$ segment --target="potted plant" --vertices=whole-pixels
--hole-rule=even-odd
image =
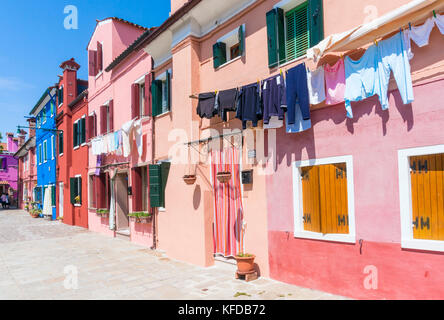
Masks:
[[[238,271],[239,273],[243,273],[245,274],[250,273],[254,271],[254,260],[256,256],[252,254],[246,253],[240,253],[235,256],[235,258],[237,263]]]
[[[228,172],[218,172],[216,176],[219,182],[222,183],[228,183],[230,181],[231,177],[231,172],[227,171]]]
[[[79,195],[74,198],[75,204],[79,205],[80,203],[80,196]]]
[[[109,217],[109,210],[104,208],[100,209],[97,209],[96,214],[101,216],[103,218],[107,217],[108,215]]]
[[[130,219],[130,221],[135,222],[137,223],[139,220],[139,216],[137,212],[132,212],[134,213],[129,213],[128,215]]]
[[[25,208],[25,210],[29,212],[30,208],[28,204],[26,204],[24,208]]]
[[[140,222],[143,223],[148,223],[150,222],[152,217],[150,213],[146,212],[141,212],[139,216]]]
[[[42,212],[42,210],[38,209],[32,209],[31,212],[31,216],[34,218],[38,218]]]
[[[197,177],[194,173],[194,175],[185,175],[184,174],[183,179],[187,185],[193,185],[196,181]]]

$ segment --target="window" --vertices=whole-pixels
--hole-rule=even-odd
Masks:
[[[110,100],[110,101],[100,107],[100,133],[103,135],[114,131],[114,126],[113,128],[114,120],[113,115],[114,113],[113,100]]]
[[[162,162],[159,164],[149,165],[149,175],[150,195],[149,193],[150,199],[150,203],[151,207],[165,208],[165,193],[169,172],[171,164],[170,162]]]
[[[56,189],[55,185],[50,185],[52,186],[49,186],[51,194],[51,206],[54,207],[56,206]]]
[[[47,110],[46,106],[45,106],[42,111],[42,118],[43,116],[42,124],[46,123],[47,114]]]
[[[240,27],[232,31],[221,38],[213,45],[213,58],[214,68],[216,69],[228,62],[238,57],[242,56],[244,52],[245,42],[245,26],[241,25]]]
[[[141,168],[141,178],[142,201],[142,211],[148,212],[147,211],[149,210],[148,205],[148,197],[149,193],[148,192],[149,188],[148,173],[148,166],[147,168],[146,166]]]
[[[85,116],[80,119],[74,122],[73,127],[73,147],[76,148],[85,143],[86,141],[86,118]]]
[[[353,191],[353,184],[352,161],[351,157],[338,157],[333,158],[296,162],[294,167],[295,237],[329,240],[330,241],[355,242],[354,218]]]
[[[139,115],[141,116],[145,115],[145,86],[144,84],[140,84],[139,87]]]
[[[65,87],[61,86],[58,91],[57,93],[58,99],[58,103],[59,107],[63,104],[64,96],[64,88]]]
[[[153,81],[152,86],[152,96],[153,112],[153,116],[157,116],[169,112],[171,109],[171,70],[167,70],[166,72],[161,75],[155,80]]]
[[[267,29],[267,39],[269,67],[272,68],[298,58],[305,55],[307,50],[320,42],[324,38],[323,23],[323,0],[310,0],[306,1],[294,0],[285,0],[277,4],[275,8],[266,13]]]
[[[53,117],[55,112],[54,102],[52,100],[50,103],[50,116]]]
[[[82,202],[82,180],[81,176],[77,176],[73,178],[70,178],[70,197],[71,203],[75,206],[81,206]]]
[[[48,155],[47,151],[48,153],[47,146],[47,141],[46,139],[43,143],[43,161],[44,163],[47,162]]]
[[[401,150],[398,152],[399,166],[400,205],[401,213],[402,247],[414,249],[444,251],[444,199],[443,195],[444,191],[444,145]]]
[[[58,145],[59,149],[59,155],[63,155],[64,151],[64,146],[63,131],[62,131],[60,132],[59,133],[58,139],[59,141]]]
[[[41,143],[38,147],[38,156],[39,164],[42,164],[42,158],[43,160],[42,155],[42,146]]]
[[[131,172],[131,181],[133,193],[132,198],[132,204],[133,212],[148,211],[148,171],[146,166],[142,167],[133,168]]]
[[[89,50],[88,52],[89,72],[89,76],[93,76],[95,77],[103,71],[103,43],[99,42],[98,41],[96,47],[98,48],[95,50]]]
[[[97,176],[95,175],[89,175],[88,184],[89,182],[89,198],[88,196],[89,202],[89,208],[97,209],[95,208],[97,208],[96,203],[97,203],[96,198],[97,198],[96,193],[97,193],[96,186],[96,181],[95,183]]]
[[[0,158],[0,170],[7,170],[7,158]]]
[[[27,153],[24,157],[24,170],[27,171],[29,170],[29,158]]]
[[[55,150],[55,141],[54,136],[55,135],[51,136],[51,159],[54,160]]]

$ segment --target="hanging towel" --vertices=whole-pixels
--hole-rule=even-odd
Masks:
[[[434,21],[436,25],[442,34],[444,35],[444,15],[442,15],[436,14],[436,17],[434,17]]]
[[[307,84],[308,84],[310,104],[315,105],[319,104],[326,99],[325,88],[325,82],[324,69],[325,68],[321,67],[311,72],[307,67]]]
[[[303,119],[300,107],[298,105],[295,109],[295,123],[293,124],[289,124],[288,119],[288,115],[287,113],[286,120],[286,132],[289,133],[297,133],[302,132],[311,128],[311,119],[305,120]]]
[[[217,93],[216,98],[215,106],[217,114],[220,116],[223,121],[227,121],[227,113],[231,111],[236,111],[236,103],[238,95],[238,90],[239,89],[235,88],[234,89],[230,89],[221,91]]]
[[[266,129],[277,129],[283,127],[284,121],[280,119],[276,116],[272,116],[270,119],[268,124],[265,124],[264,122],[263,128]]]
[[[109,214],[109,228],[110,230],[114,230],[115,228],[115,215],[116,211],[115,202],[115,192],[114,187],[115,183],[115,179],[111,178],[110,181],[110,194],[111,192],[110,200],[110,204],[109,209],[110,207]]]
[[[263,112],[263,116],[264,126],[269,124],[271,116],[278,117],[278,120],[283,120],[284,118],[285,110],[287,106],[286,97],[286,87],[284,78],[282,74],[271,77],[267,79],[262,82],[262,92]]]
[[[409,35],[411,39],[412,40],[420,47],[422,47],[428,45],[429,41],[430,34],[435,24],[435,20],[432,18],[430,18],[426,20],[426,21],[423,25],[419,26],[412,26],[410,31],[410,28],[409,31]]]
[[[388,109],[388,90],[391,71],[392,71],[395,79],[402,99],[404,104],[408,104],[414,101],[410,64],[407,52],[403,44],[403,35],[401,31],[390,38],[379,42],[377,46],[379,56],[378,59],[378,69],[379,81],[375,81],[379,84],[378,94],[383,111],[384,110]]]
[[[198,98],[199,100],[198,105],[196,111],[200,118],[205,118],[210,119],[216,115],[217,114],[216,107],[216,96],[215,92],[210,92],[208,93],[203,93],[199,94]]]
[[[128,157],[130,155],[131,151],[131,146],[130,139],[132,131],[134,120],[133,120],[126,122],[122,127],[122,141],[123,153],[124,157]]]
[[[136,143],[139,156],[142,156],[143,150],[143,142],[142,135],[143,137],[142,123],[142,119],[138,120],[134,123],[134,136]]]
[[[44,203],[42,213],[45,216],[52,216],[51,196],[51,187],[47,187],[46,189],[45,187],[44,198]]]
[[[304,120],[310,120],[310,109],[309,94],[307,82],[307,77],[306,66],[304,62],[291,69],[286,72],[286,88],[287,110],[288,124],[294,124],[296,120],[296,113],[295,109],[299,108],[302,114]]]
[[[106,141],[108,148],[108,152],[110,153],[115,151],[114,146],[115,146],[114,139],[114,135],[115,134],[111,133],[106,136]]]
[[[343,59],[339,59],[333,66],[327,65],[329,64],[324,65],[324,72],[326,91],[326,105],[332,105],[344,102],[345,86],[345,68]]]
[[[237,104],[236,118],[242,120],[243,129],[247,129],[247,121],[252,121],[253,127],[257,127],[258,121],[262,119],[263,112],[262,107],[260,95],[260,86],[257,82],[249,85],[244,86],[240,89],[238,97]]]
[[[353,114],[351,106],[351,101],[360,101],[370,97],[378,93],[379,86],[377,73],[378,61],[378,50],[376,45],[371,45],[360,59],[356,61],[347,56],[344,63],[345,65],[346,87],[344,98],[345,102],[345,106],[347,113],[347,117],[353,118]]]

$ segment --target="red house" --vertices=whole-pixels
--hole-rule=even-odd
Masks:
[[[63,75],[59,77],[57,100],[57,117],[56,121],[57,129],[61,130],[58,134],[57,189],[57,214],[58,218],[63,218],[63,222],[69,225],[73,225],[88,228],[88,195],[87,191],[88,163],[88,152],[86,126],[86,121],[88,110],[88,82],[77,78],[77,71],[80,67],[73,58],[62,63],[60,67],[63,71]]]

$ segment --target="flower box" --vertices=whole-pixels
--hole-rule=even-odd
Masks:
[[[216,176],[219,182],[222,183],[228,183],[231,179],[231,172],[218,172]]]
[[[196,175],[187,175],[183,176],[183,179],[187,185],[192,185],[196,182],[197,178]]]

